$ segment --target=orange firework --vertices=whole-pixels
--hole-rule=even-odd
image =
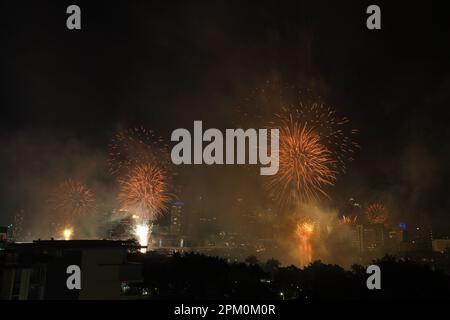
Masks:
[[[299,103],[296,107],[293,106],[289,108],[283,107],[279,117],[284,118],[292,118],[299,122],[302,126],[308,126],[319,138],[320,143],[324,145],[330,152],[335,160],[332,165],[337,172],[346,172],[347,163],[353,161],[353,154],[359,147],[358,143],[354,140],[358,130],[350,128],[350,120],[345,117],[338,117],[335,109],[320,103],[315,103],[309,104]]]
[[[314,222],[306,221],[301,223],[297,224],[296,232],[296,236],[300,239],[300,258],[303,265],[305,265],[312,262],[313,257],[312,238],[316,230],[316,226]]]
[[[370,223],[375,224],[384,224],[386,221],[388,217],[388,212],[386,208],[380,203],[375,203],[368,206],[366,211],[367,217]]]
[[[348,225],[355,225],[357,222],[357,217],[356,215],[352,217],[351,216],[347,216],[343,215],[339,221],[341,224]]]
[[[279,118],[284,119],[291,117],[297,121],[301,126],[305,126],[313,131],[319,138],[320,143],[326,147],[331,153],[334,160],[333,169],[337,172],[346,172],[348,163],[353,161],[355,152],[360,148],[356,140],[358,131],[352,127],[349,118],[340,116],[334,108],[322,102],[320,98],[296,85],[276,81],[267,81],[259,87],[252,91],[250,95],[243,99],[235,109],[239,114],[239,118],[236,123],[237,126],[258,127],[262,125],[275,114],[279,114]]]
[[[169,158],[168,149],[162,138],[155,135],[153,131],[147,129],[141,126],[125,130],[120,130],[114,137],[109,147],[110,150],[108,159],[110,171],[113,175],[120,176],[127,174],[137,166],[148,163],[158,163],[159,166],[165,166]]]
[[[92,192],[85,185],[78,181],[68,179],[59,185],[51,194],[48,201],[53,210],[60,214],[64,223],[72,223],[75,218],[83,214],[92,213],[95,209],[95,199]]]
[[[336,178],[336,172],[333,168],[335,161],[332,157],[332,153],[320,142],[320,137],[305,125],[301,124],[290,115],[286,118],[280,118],[281,122],[279,125],[279,170],[277,174],[272,176],[267,184],[268,188],[280,202],[288,202],[293,200],[300,201],[306,201],[317,198],[321,195],[327,195],[323,187],[334,185]]]
[[[136,214],[141,219],[147,221],[152,220],[165,209],[170,198],[168,191],[168,185],[166,179],[166,172],[160,167],[148,164],[139,165],[132,169],[125,179],[119,181],[121,186],[119,197],[123,210]]]

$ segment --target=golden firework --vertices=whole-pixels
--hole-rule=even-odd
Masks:
[[[380,203],[375,203],[368,206],[366,211],[367,217],[370,223],[375,224],[384,224],[387,220],[388,216],[388,212],[384,205]]]
[[[122,176],[127,174],[137,166],[149,163],[156,164],[166,167],[169,157],[168,152],[168,148],[165,144],[162,138],[157,136],[153,131],[141,126],[119,131],[113,138],[109,146],[109,156],[108,160],[110,172],[114,175],[118,176]]]
[[[317,228],[316,224],[312,221],[308,220],[297,224],[296,233],[295,231],[297,237],[300,241],[300,259],[302,264],[305,265],[311,263],[313,259],[313,253],[312,238],[317,232]]]
[[[324,187],[334,185],[336,178],[336,172],[333,168],[335,162],[330,151],[320,142],[320,138],[312,129],[300,123],[290,115],[286,118],[281,118],[279,126],[279,172],[271,177],[267,185],[269,190],[282,202],[295,200],[304,202],[315,199],[322,195],[327,196]]]
[[[343,215],[339,220],[340,224],[349,225],[355,225],[357,222],[357,217],[356,215],[352,217],[350,216]]]
[[[142,220],[147,221],[152,220],[165,209],[170,198],[168,191],[168,185],[166,179],[166,172],[162,168],[148,164],[136,166],[125,179],[119,180],[121,187],[119,197],[123,210],[132,213],[137,216]]]
[[[322,103],[313,103],[309,104],[301,103],[292,111],[284,107],[281,113],[292,113],[294,117],[300,120],[303,124],[307,125],[319,135],[321,143],[327,147],[333,155],[335,161],[333,166],[338,172],[346,172],[347,163],[353,161],[353,154],[359,148],[359,144],[357,143],[355,138],[359,131],[350,127],[350,120],[346,117],[339,117],[335,109]]]
[[[59,185],[51,194],[48,200],[48,202],[53,210],[58,214],[57,220],[66,223],[73,223],[74,219],[81,215],[91,213],[95,210],[95,199],[91,190],[82,183],[76,180],[68,179]]]
[[[336,160],[333,164],[333,169],[338,172],[346,172],[348,164],[354,160],[354,153],[360,148],[357,140],[358,130],[354,128],[349,118],[339,114],[336,109],[323,101],[320,97],[316,96],[311,92],[306,91],[296,85],[276,81],[267,81],[253,91],[249,95],[239,102],[235,109],[239,115],[236,124],[241,127],[246,126],[254,127],[263,125],[270,118],[275,114],[280,118],[285,119],[290,116],[297,120],[301,126],[306,126],[314,131],[320,137],[320,143],[326,147],[332,154],[332,158]]]

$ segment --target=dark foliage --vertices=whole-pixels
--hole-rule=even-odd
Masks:
[[[131,256],[132,260],[141,262],[144,266],[144,285],[153,299],[303,299],[311,300],[328,299],[415,299],[450,298],[450,277],[442,272],[433,270],[426,266],[410,261],[399,260],[393,257],[388,256],[373,262],[380,267],[382,272],[381,282],[382,290],[368,290],[366,284],[368,275],[364,266],[354,265],[351,270],[345,270],[339,266],[327,264],[317,261],[301,269],[294,266],[280,267],[280,263],[276,260],[272,259],[260,264],[252,256],[243,263],[228,263],[225,259],[192,253],[183,254],[175,253],[171,257],[151,252],[144,255],[139,254]]]

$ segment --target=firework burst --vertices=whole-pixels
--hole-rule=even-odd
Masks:
[[[359,150],[359,145],[355,140],[358,130],[351,128],[349,119],[345,117],[339,117],[334,109],[321,103],[305,104],[301,102],[297,106],[293,105],[289,107],[282,107],[281,112],[276,116],[282,119],[292,119],[300,126],[308,127],[319,138],[319,142],[329,150],[334,160],[332,166],[335,172],[346,172],[347,163],[354,161],[353,155],[358,148]]]
[[[277,199],[281,205],[294,204],[299,201],[303,203],[313,200],[317,200],[323,196],[328,197],[326,189],[334,184],[340,174],[346,172],[348,164],[354,160],[354,153],[360,148],[356,140],[358,130],[352,128],[350,120],[346,117],[341,117],[334,108],[322,102],[322,99],[315,96],[308,90],[300,90],[297,85],[292,85],[275,80],[266,82],[254,90],[234,108],[239,115],[235,125],[242,126],[264,126],[280,130],[280,141],[279,170],[278,174],[269,178],[270,182],[266,184],[272,198]]]
[[[279,122],[274,125],[280,128],[279,135],[279,172],[275,175],[271,176],[267,186],[274,196],[282,203],[293,201],[299,201],[303,202],[315,199],[322,195],[327,195],[323,187],[334,185],[336,178],[336,172],[333,168],[334,160],[331,153],[325,146],[321,144],[319,136],[307,127],[302,125],[289,115],[287,118],[279,118]]]
[[[236,124],[242,126],[258,127],[265,124],[276,113],[277,117],[284,118],[292,117],[299,125],[308,127],[319,137],[320,143],[326,147],[332,154],[334,159],[336,160],[333,164],[334,170],[340,173],[346,172],[348,164],[354,160],[354,154],[360,147],[357,141],[358,130],[353,128],[349,118],[340,116],[334,108],[324,103],[322,99],[312,94],[311,90],[302,90],[296,85],[289,84],[276,81],[267,81],[259,87],[252,91],[250,95],[245,98],[234,108],[239,115]]]
[[[169,157],[168,148],[161,137],[156,136],[154,132],[141,126],[125,130],[120,130],[113,138],[109,146],[109,156],[108,161],[111,174],[119,177],[128,174],[137,166],[150,163],[162,166],[166,169]]]
[[[92,213],[95,209],[95,199],[91,190],[81,183],[81,182],[70,179],[60,184],[51,194],[48,200],[48,202],[53,211],[57,213],[59,216],[57,220],[66,223],[72,223],[77,218],[82,215]]]
[[[367,217],[370,223],[375,224],[384,224],[387,220],[388,216],[388,212],[386,208],[380,203],[375,203],[368,206],[366,211]]]
[[[134,213],[136,215],[143,221],[151,221],[155,219],[157,215],[161,214],[166,207],[170,197],[168,193],[168,187],[166,173],[164,169],[150,164],[136,166],[127,176],[126,178],[120,180],[120,187],[119,200],[121,203],[123,210]]]

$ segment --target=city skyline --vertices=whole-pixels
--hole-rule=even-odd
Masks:
[[[33,277],[44,263],[46,272],[70,261],[90,266],[93,275],[99,274],[101,259],[118,266],[109,270],[115,297],[187,297],[192,285],[193,294],[203,298],[202,286],[195,287],[193,266],[215,266],[224,278],[242,280],[241,275],[256,271],[248,286],[257,297],[307,299],[308,295],[297,282],[309,282],[309,272],[320,274],[325,269],[352,288],[350,297],[361,293],[358,281],[366,277],[362,269],[377,261],[391,270],[411,267],[425,278],[448,280],[450,239],[450,131],[448,126],[450,95],[450,49],[446,11],[436,4],[382,2],[369,6],[364,1],[345,5],[328,1],[267,1],[234,3],[218,0],[206,3],[195,1],[111,3],[102,1],[67,4],[46,0],[20,4],[7,0],[2,3],[4,28],[1,37],[2,94],[0,119],[0,281],[8,297],[46,297],[45,290],[73,298],[83,298],[53,287],[52,281]],[[218,278],[222,291],[206,290],[216,296],[248,297],[247,287]],[[165,279],[163,269],[177,270],[178,266],[188,266],[192,279]],[[115,276],[134,264],[138,266],[125,282]],[[24,291],[18,294],[17,283],[7,286],[23,270]],[[100,252],[98,261],[88,253],[90,249]],[[112,255],[100,253],[106,247],[114,251]],[[439,295],[449,293],[437,285]],[[47,265],[45,251],[52,253]]]

